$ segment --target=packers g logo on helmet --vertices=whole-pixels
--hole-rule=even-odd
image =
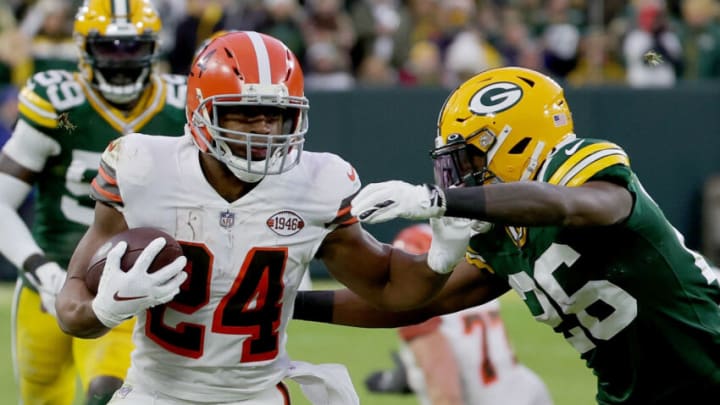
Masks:
[[[504,67],[485,71],[467,80],[450,94],[439,114],[435,147],[431,155],[434,161],[436,183],[446,187],[463,184],[472,185],[496,181],[508,182],[533,179],[550,152],[562,140],[573,135],[573,121],[563,90],[553,79],[537,71],[518,67]]]
[[[523,96],[523,89],[516,84],[509,82],[494,83],[482,88],[471,98],[469,106],[470,111],[478,115],[489,115],[504,111],[512,107],[520,101]]]

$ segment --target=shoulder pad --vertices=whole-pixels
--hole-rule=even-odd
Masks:
[[[309,171],[308,176],[315,179],[316,193],[326,196],[325,201],[333,206],[329,207],[334,213],[333,217],[325,223],[325,227],[332,228],[353,224],[357,222],[357,218],[351,215],[351,202],[361,187],[360,177],[352,165],[337,155],[330,153],[322,153],[304,152],[300,164]]]
[[[62,70],[50,70],[37,73],[30,78],[19,94],[19,115],[33,126],[47,128],[58,128],[63,112],[84,103],[86,99],[81,85],[75,78],[71,72]]]
[[[187,77],[183,75],[167,74],[163,74],[159,76],[165,93],[165,103],[185,112],[186,104],[187,82]]]
[[[567,186],[579,186],[603,171],[613,166],[623,166],[629,168],[630,164],[628,156],[621,147],[611,142],[592,139],[577,139],[562,146],[550,155],[545,167],[540,174],[540,180],[552,184]]]
[[[122,140],[125,137],[120,137],[111,142],[102,154],[98,174],[92,182],[90,194],[93,199],[119,208],[123,206],[123,204],[117,181],[117,176],[116,172]]]

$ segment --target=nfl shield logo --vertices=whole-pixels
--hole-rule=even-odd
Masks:
[[[235,218],[235,214],[231,212],[228,210],[225,211],[220,213],[220,225],[224,228],[231,228],[234,224]]]

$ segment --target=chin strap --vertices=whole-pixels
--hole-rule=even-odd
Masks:
[[[254,164],[244,159],[239,159],[238,157],[234,156],[229,146],[223,141],[215,140],[217,155],[218,159],[225,164],[232,173],[239,179],[248,183],[257,183],[265,177],[265,174],[253,173],[247,171],[240,168],[240,166],[244,164],[245,166]],[[241,164],[235,164],[234,160],[242,160]],[[266,161],[256,162],[265,165]]]

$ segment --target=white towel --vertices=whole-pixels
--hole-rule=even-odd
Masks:
[[[321,364],[315,364],[299,361],[291,361],[288,371],[287,377],[298,383],[303,393],[313,405],[359,405],[360,403],[347,369],[344,365],[331,363]]]

